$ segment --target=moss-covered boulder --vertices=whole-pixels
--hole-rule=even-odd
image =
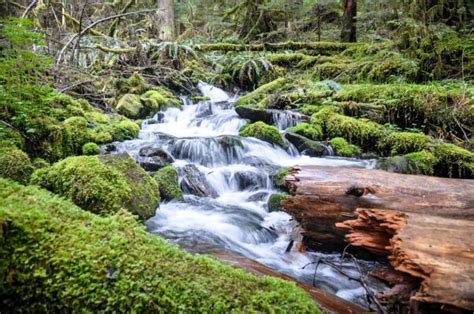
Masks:
[[[329,155],[329,151],[327,145],[323,144],[322,142],[316,141],[311,140],[301,135],[294,133],[290,132],[286,132],[285,137],[289,142],[293,144],[300,153],[306,155],[313,157],[320,157],[325,155]]]
[[[123,207],[143,219],[152,218],[159,203],[159,189],[157,184],[127,153],[116,155],[69,157],[49,167],[35,170],[30,183],[38,185],[71,200],[77,205],[86,210],[101,214],[113,214]]]
[[[276,127],[268,125],[263,122],[258,121],[252,124],[249,124],[241,128],[239,134],[245,137],[254,137],[263,141],[282,146],[284,146],[284,141],[279,131]]]
[[[404,154],[421,151],[426,148],[428,144],[432,139],[431,137],[422,133],[406,132],[393,132],[388,134],[381,139],[378,144],[378,149],[383,153],[387,155],[392,155]]]
[[[182,105],[181,101],[177,98],[168,90],[164,88],[157,88],[148,91],[140,96],[141,100],[144,103],[145,107],[153,113],[159,110],[163,111],[171,107],[178,107],[178,108]]]
[[[82,154],[85,155],[98,155],[101,151],[100,147],[97,144],[91,142],[84,144],[82,147]]]
[[[350,143],[358,145],[367,150],[373,149],[378,141],[386,132],[383,126],[374,122],[364,119],[359,119],[342,115],[333,111],[330,107],[322,109],[311,117],[311,122],[312,124],[321,126],[325,137],[330,138],[341,137],[349,141]]]
[[[269,277],[260,278],[205,256],[192,256],[157,236],[151,235],[126,211],[120,211],[112,217],[100,217],[82,210],[67,200],[35,187],[24,187],[0,178],[0,284],[0,303],[3,312],[149,312],[173,313],[182,312],[212,312],[219,313],[244,312],[320,313],[318,307],[305,292],[293,283]]]
[[[28,184],[29,181],[34,169],[30,159],[26,153],[19,149],[13,146],[7,147],[9,146],[0,148],[0,177],[11,179],[23,184]]]
[[[252,92],[246,94],[238,99],[235,105],[238,107],[241,106],[246,106],[262,108],[265,108],[269,105],[262,101],[266,97],[272,92],[283,87],[287,82],[286,78],[281,77],[273,81],[263,85],[258,88]]]
[[[330,146],[333,148],[334,152],[337,156],[348,157],[356,157],[360,155],[361,154],[361,150],[358,146],[348,143],[345,139],[340,137],[332,138],[329,142]]]
[[[141,118],[146,117],[145,111],[145,107],[142,103],[139,95],[133,94],[124,94],[119,100],[116,107],[117,112],[129,118],[133,119],[137,119]]]
[[[434,167],[434,171],[436,175],[443,176],[461,178],[468,178],[466,179],[474,178],[474,153],[453,144],[445,143],[433,145],[429,149],[438,161]]]
[[[183,200],[183,194],[179,184],[179,178],[178,171],[172,166],[166,166],[155,173],[154,178],[158,184],[161,198],[165,200],[171,200],[175,199],[178,200]]]
[[[321,140],[323,136],[323,132],[321,127],[320,125],[303,122],[295,126],[288,129],[288,132],[290,132],[298,134],[312,140]]]
[[[280,211],[284,210],[281,204],[281,201],[285,200],[289,198],[289,195],[285,194],[272,194],[269,199],[268,202],[268,208],[269,212]]]

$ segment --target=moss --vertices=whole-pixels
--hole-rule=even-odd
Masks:
[[[280,211],[284,210],[283,209],[283,207],[281,205],[281,201],[285,200],[289,198],[289,195],[285,194],[272,194],[269,199],[268,202],[268,208],[269,212]]]
[[[49,167],[50,165],[50,163],[44,159],[42,158],[35,158],[32,163],[32,164],[35,169],[39,169]]]
[[[279,145],[284,146],[284,141],[279,131],[276,127],[265,124],[264,122],[259,121],[252,124],[249,124],[241,128],[239,135],[247,137],[254,137],[259,139],[270,143]]]
[[[95,155],[100,154],[101,150],[99,146],[97,144],[90,142],[85,144],[82,147],[82,154],[85,155]]]
[[[14,147],[2,147],[0,150],[0,177],[11,179],[23,184],[27,184],[29,181],[34,168],[32,164],[30,159],[26,153],[19,149]]]
[[[281,189],[286,190],[287,189],[285,181],[285,179],[289,172],[289,168],[285,168],[281,170],[278,173],[273,176],[273,182],[276,187]]]
[[[128,79],[121,79],[117,80],[116,85],[119,94],[141,94],[145,92],[149,87],[144,78],[138,72],[134,72]]]
[[[35,187],[23,187],[5,180],[0,181],[0,226],[8,226],[9,232],[1,232],[0,261],[1,278],[9,278],[2,282],[2,297],[0,302],[4,311],[35,312],[199,312],[268,312],[277,311],[291,313],[319,313],[319,309],[307,294],[293,283],[270,277],[259,278],[208,257],[188,254],[159,237],[150,234],[126,212],[122,211],[111,217],[100,217],[84,211],[67,201]]]
[[[322,128],[318,125],[315,124],[311,124],[303,122],[287,130],[290,132],[292,132],[303,136],[312,140],[320,140],[323,136]]]
[[[324,108],[310,118],[313,125],[321,125],[324,135],[328,138],[341,137],[349,141],[366,149],[372,149],[385,132],[383,126],[365,119],[357,119],[352,117],[348,117],[334,112],[331,108]]]
[[[11,146],[17,147],[21,149],[23,149],[25,145],[25,142],[21,134],[17,131],[2,124],[0,124],[0,147],[4,147]]]
[[[422,133],[406,132],[393,132],[388,134],[381,139],[378,144],[378,148],[385,154],[393,155],[404,154],[414,152],[418,152],[426,148],[428,144],[432,139],[431,137]]]
[[[337,156],[348,157],[356,157],[360,155],[361,154],[361,150],[358,146],[350,144],[343,138],[339,137],[337,137],[330,140],[330,144],[334,151]]]
[[[140,129],[140,127],[135,123],[129,120],[122,120],[117,123],[113,124],[111,128],[113,139],[116,141],[120,141],[129,140],[134,138],[138,136]]]
[[[160,196],[165,200],[171,200],[175,199],[179,200],[183,200],[183,194],[178,181],[179,178],[177,170],[171,166],[166,166],[158,171],[154,176],[155,181],[156,181],[159,187],[160,192]]]
[[[88,126],[88,122],[85,118],[81,117],[71,117],[64,121],[63,124],[64,149],[62,150],[65,152],[65,156],[80,154],[82,151],[82,147],[85,143],[89,141]]]
[[[423,151],[406,154],[404,157],[410,160],[414,166],[416,170],[413,174],[433,175],[435,166],[439,161],[437,157],[433,154],[427,150],[423,150]]]
[[[434,145],[429,149],[438,160],[437,164],[435,166],[435,174],[442,176],[464,178],[470,178],[474,177],[474,153],[471,152],[453,144],[443,143]]]
[[[157,184],[143,169],[138,166],[132,158],[126,155],[94,156],[69,157],[47,168],[35,170],[30,183],[38,185],[69,199],[82,208],[95,213],[106,214],[116,213],[120,208],[125,208],[145,219],[152,217],[159,202],[159,193]]]
[[[282,87],[286,84],[287,80],[282,77],[263,85],[258,88],[252,92],[246,94],[238,99],[235,105],[238,106],[249,106],[254,105],[259,103],[270,93]],[[262,104],[256,107],[266,107],[265,103]]]
[[[137,119],[143,116],[144,106],[141,101],[139,96],[135,94],[125,94],[120,98],[116,107],[117,112],[129,118],[133,119]]]
[[[144,104],[147,111],[151,113],[154,113],[159,110],[164,111],[170,106],[175,107],[181,107],[181,102],[177,99],[169,92],[167,92],[163,89],[161,90],[151,90],[141,95],[140,99]]]
[[[306,55],[302,53],[275,53],[267,56],[268,61],[275,65],[286,66],[295,65],[297,64],[309,56]]]

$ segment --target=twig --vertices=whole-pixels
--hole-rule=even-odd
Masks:
[[[91,24],[78,33],[71,37],[70,39],[64,46],[61,50],[58,56],[56,63],[58,65],[60,64],[65,51],[70,44],[77,38],[79,37],[79,38],[86,33],[91,29],[97,25],[110,20],[127,16],[147,13],[156,11],[159,9],[147,9],[149,10],[144,10],[119,14],[103,18],[96,21]]]
[[[33,0],[28,6],[25,10],[21,16],[21,18],[23,18],[27,17],[30,12],[36,5],[38,1],[39,0]]]

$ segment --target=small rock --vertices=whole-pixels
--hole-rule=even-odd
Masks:
[[[311,140],[301,135],[291,132],[287,132],[284,137],[293,144],[297,149],[301,153],[313,157],[319,157],[323,156],[330,155],[330,152],[327,146],[323,143]]]
[[[183,173],[183,178],[181,184],[182,189],[187,193],[202,197],[206,197],[217,198],[219,195],[207,180],[204,174],[200,172],[198,168],[195,165],[189,164],[182,169]]]

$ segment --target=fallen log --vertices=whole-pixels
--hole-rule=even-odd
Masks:
[[[356,209],[357,219],[336,224],[338,227],[345,228],[351,232],[345,237],[350,244],[379,252],[384,251],[388,256],[388,260],[395,270],[408,274],[422,281],[420,287],[411,300],[429,303],[448,304],[468,310],[474,310],[474,245],[474,222],[467,220],[453,219],[431,215],[410,213],[403,213],[399,211],[378,209]]]
[[[323,54],[341,52],[350,47],[359,46],[362,44],[352,43],[317,42],[297,42],[287,41],[289,42],[253,44],[243,44],[221,43],[216,44],[214,43],[193,45],[193,49],[204,52],[215,51],[229,52],[248,51],[267,51],[290,50],[309,50]]]
[[[362,248],[380,256],[385,256],[396,271],[409,277],[399,282],[394,282],[395,287],[381,296],[382,299],[402,293],[413,302],[440,304],[446,309],[451,305],[457,309],[474,310],[474,245],[474,181],[396,174],[378,170],[342,168],[316,167],[312,166],[292,169],[286,179],[287,186],[294,196],[282,201],[283,208],[293,215],[303,228],[304,242],[310,248],[340,249],[350,244],[354,247]],[[406,294],[411,289],[415,291],[414,295]],[[386,274],[381,277],[396,277]]]
[[[227,263],[252,273],[258,276],[270,276],[294,282],[303,289],[316,301],[320,308],[327,313],[344,314],[367,313],[367,310],[355,304],[345,300],[335,295],[296,280],[285,274],[277,272],[262,264],[252,260],[236,254],[224,251],[216,251],[211,253],[211,255]]]
[[[300,223],[303,229],[304,243],[308,248],[341,251],[346,245],[345,236],[348,230],[336,227],[336,223],[351,219],[356,218],[355,209],[360,208],[381,208],[413,213],[427,213],[431,215],[473,221],[474,217],[474,181],[423,176],[397,174],[378,170],[355,168],[343,168],[312,166],[292,168],[286,178],[286,185],[293,196],[283,201],[281,206]]]

